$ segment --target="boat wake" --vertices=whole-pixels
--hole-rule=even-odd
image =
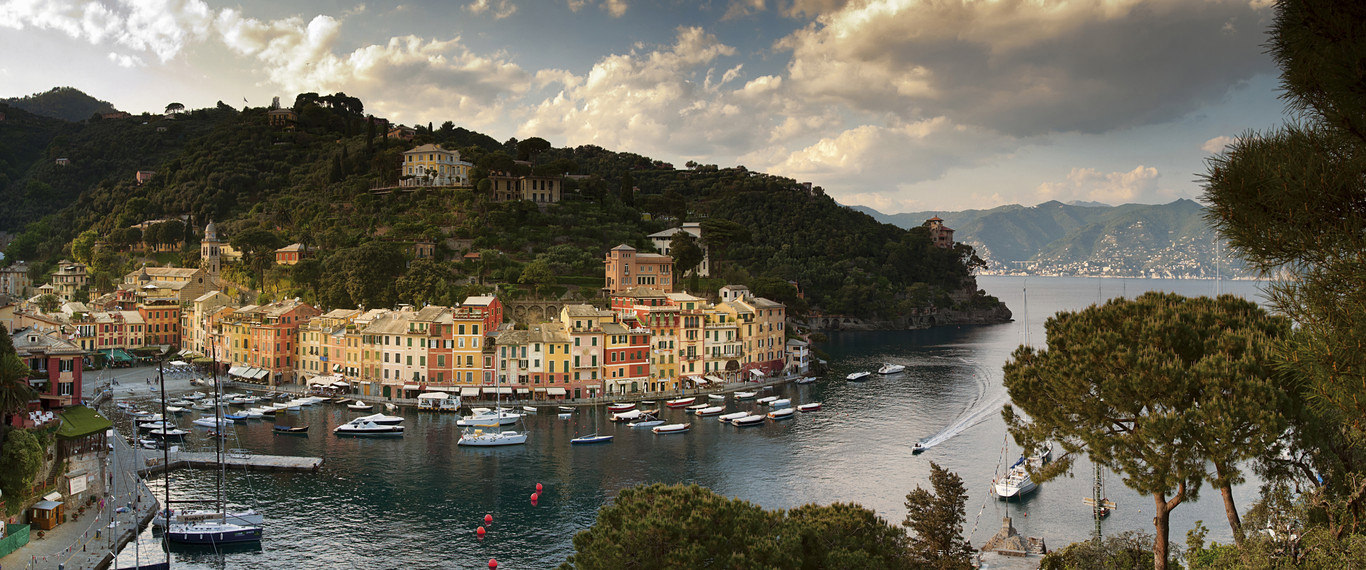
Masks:
[[[989,383],[985,368],[979,365],[973,365],[975,372],[974,377],[979,381],[979,395],[964,411],[957,420],[939,432],[920,441],[921,449],[928,449],[946,441],[990,418],[994,414],[999,414],[1002,407],[1008,400],[1008,395],[999,383]],[[997,388],[993,393],[992,387]]]

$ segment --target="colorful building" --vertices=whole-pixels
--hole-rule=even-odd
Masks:
[[[954,230],[945,226],[942,219],[936,216],[925,221],[924,225],[929,229],[931,241],[936,247],[945,248],[952,248],[954,244],[953,238]]]
[[[29,377],[29,386],[37,393],[37,400],[30,402],[27,409],[31,412],[57,410],[77,402],[81,399],[83,364],[87,352],[68,340],[60,329],[44,329],[37,327],[26,327],[13,331],[10,335],[18,357],[35,375]],[[11,421],[12,425],[27,425],[27,414],[16,414]]]
[[[657,250],[664,255],[671,255],[670,248],[675,235],[681,232],[689,234],[698,241],[698,247],[703,251],[703,260],[694,268],[699,277],[710,277],[710,262],[709,249],[701,240],[703,233],[699,222],[685,222],[682,226],[654,233],[648,236]]]
[[[401,172],[400,185],[406,187],[429,186],[456,186],[465,187],[470,185],[470,170],[473,164],[461,160],[459,152],[445,149],[435,144],[424,144],[403,153]]]
[[[297,357],[295,347],[298,337],[299,327],[310,319],[322,313],[316,308],[293,299],[280,301],[261,306],[251,305],[238,309],[227,315],[222,320],[226,357],[220,356],[219,361],[229,365],[228,375],[244,381],[276,386],[297,381]]]
[[[649,287],[668,293],[673,292],[672,273],[673,262],[671,257],[657,254],[639,253],[632,247],[622,244],[607,252],[605,259],[605,289],[610,295],[636,287]]]
[[[275,250],[275,260],[276,264],[290,266],[295,265],[309,256],[308,248],[301,243],[294,243]]]

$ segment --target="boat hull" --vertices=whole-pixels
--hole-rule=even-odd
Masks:
[[[194,526],[181,530],[173,527],[166,534],[168,539],[172,542],[183,544],[208,545],[253,542],[259,542],[262,537],[262,529],[258,527],[242,527],[220,530],[197,530]]]
[[[603,435],[601,436],[588,436],[580,438],[575,438],[570,441],[571,445],[585,445],[609,443],[614,439],[614,436],[608,435]]]
[[[493,447],[525,444],[527,439],[527,435],[523,433],[509,432],[504,432],[493,434],[478,434],[462,436],[457,444],[461,446],[480,447]]]

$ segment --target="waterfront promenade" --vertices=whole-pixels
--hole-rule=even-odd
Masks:
[[[114,553],[136,535],[135,529],[149,523],[160,503],[136,474],[136,458],[133,451],[117,433],[111,441],[117,448],[111,459],[111,471],[117,479],[117,495],[106,496],[101,509],[100,502],[87,508],[85,513],[72,520],[71,515],[76,509],[69,510],[66,522],[45,533],[44,538],[38,538],[38,529],[32,529],[30,543],[0,560],[2,567],[48,570],[62,568],[66,570],[105,568],[112,561]]]

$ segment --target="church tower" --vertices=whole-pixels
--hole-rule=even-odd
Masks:
[[[200,266],[208,272],[211,282],[217,287],[220,271],[220,250],[221,244],[218,239],[214,223],[210,221],[205,228],[204,237],[201,241],[201,249]]]

